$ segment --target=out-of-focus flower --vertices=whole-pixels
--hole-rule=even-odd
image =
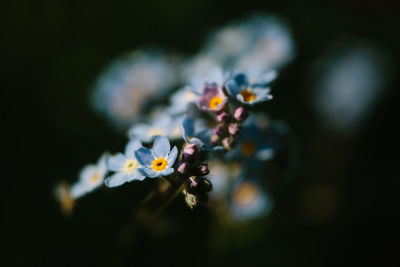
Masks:
[[[107,171],[106,163],[106,159],[108,156],[107,152],[101,156],[96,164],[91,164],[84,167],[80,173],[78,181],[71,186],[71,196],[76,199],[94,190],[103,184],[104,179]]]
[[[70,186],[65,182],[63,181],[56,185],[54,193],[56,198],[60,203],[61,207],[61,210],[64,215],[71,215],[71,214],[76,203],[75,198],[71,196]]]
[[[227,200],[231,187],[231,183],[235,181],[238,177],[241,171],[242,167],[238,162],[225,162],[220,159],[215,158],[208,161],[210,172],[209,177],[213,184],[213,189],[210,193],[211,199],[223,200]]]
[[[214,146],[211,139],[212,135],[212,130],[203,119],[199,118],[194,119],[189,117],[185,117],[181,124],[181,129],[182,135],[185,141],[190,144],[196,144],[199,148],[209,150],[222,150],[222,146]]]
[[[252,46],[248,49],[246,53],[240,55],[238,58],[234,69],[238,70],[255,69],[263,71],[279,68],[291,61],[295,53],[294,43],[289,29],[285,23],[280,19],[274,16],[256,15],[249,20],[244,26],[249,33],[250,33]]]
[[[188,109],[190,105],[195,104],[199,96],[199,95],[194,92],[187,86],[186,86],[173,93],[170,99],[170,104],[166,112],[174,116],[175,115],[181,115],[185,113]]]
[[[116,187],[121,185],[126,182],[130,182],[136,180],[142,180],[145,178],[142,174],[137,171],[140,165],[135,155],[135,151],[139,149],[142,145],[140,141],[132,139],[127,145],[125,150],[125,154],[119,153],[114,156],[107,158],[107,169],[116,172],[105,180],[105,185],[109,187]]]
[[[244,104],[252,105],[272,99],[272,95],[270,93],[270,88],[264,86],[269,82],[276,77],[274,70],[271,74],[267,74],[265,78],[261,80],[250,83],[248,78],[246,74],[240,73],[234,76],[234,78],[228,81],[225,85],[229,94],[240,102]]]
[[[257,116],[251,115],[243,125],[241,133],[236,147],[226,154],[226,159],[241,159],[246,161],[246,164],[255,164],[260,161],[264,161],[272,159],[274,155],[274,151],[269,139],[268,140],[267,127],[270,125],[263,125],[264,120],[260,120]],[[264,116],[260,114],[259,116]]]
[[[152,149],[149,149],[145,147],[142,147],[135,152],[136,157],[142,166],[137,170],[142,174],[147,177],[152,178],[163,176],[167,176],[173,173],[175,171],[172,167],[177,157],[178,151],[176,146],[171,150],[170,142],[166,136],[160,136],[155,139]]]
[[[323,125],[342,134],[352,134],[357,130],[366,117],[373,112],[374,106],[384,90],[392,71],[391,67],[391,62],[387,54],[377,48],[364,44],[347,44],[346,46],[334,49],[325,59],[316,66],[317,70],[316,74],[317,78],[315,85],[315,106],[319,117]]]
[[[185,83],[191,80],[193,77],[198,76],[205,76],[212,69],[213,69],[217,68],[221,66],[221,62],[213,55],[208,53],[201,53],[189,59],[183,64],[182,65],[181,69],[182,75],[182,81]]]
[[[242,221],[258,217],[267,214],[271,211],[272,207],[272,202],[267,194],[260,185],[253,180],[241,177],[236,184],[233,189],[232,193],[230,206],[229,210],[231,215],[234,220],[238,221]]]
[[[129,131],[129,137],[137,139],[143,142],[148,143],[152,141],[155,137],[160,136],[167,136],[173,140],[177,139],[181,136],[179,127],[182,120],[181,118],[171,117],[171,114],[165,113],[159,116],[150,124],[142,123],[138,123],[133,126]]]
[[[131,125],[137,119],[137,115],[141,114],[146,105],[159,99],[163,99],[170,90],[179,83],[178,74],[177,56],[167,55],[155,50],[139,50],[131,53],[117,60],[109,66],[96,82],[92,98],[95,109],[99,112],[104,115],[113,123],[121,128],[125,128]]]

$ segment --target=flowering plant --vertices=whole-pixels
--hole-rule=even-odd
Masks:
[[[70,187],[64,182],[58,185],[56,192],[64,211],[71,212],[76,200],[104,184],[108,188],[118,187],[128,182],[150,179],[161,179],[166,185],[162,191],[161,205],[167,203],[181,192],[190,208],[207,203],[210,197],[212,204],[227,198],[230,204],[226,210],[233,219],[240,220],[268,213],[272,206],[272,200],[262,186],[265,163],[281,152],[288,128],[270,120],[264,113],[254,113],[252,108],[272,99],[270,84],[277,78],[279,69],[293,57],[293,44],[287,27],[277,18],[270,16],[255,16],[247,21],[230,24],[214,34],[201,52],[192,58],[186,59],[178,55],[168,55],[159,51],[136,51],[126,58],[113,64],[97,81],[93,95],[93,102],[96,109],[120,129],[128,129],[129,140],[123,153],[111,154],[105,153],[96,165],[87,166],[82,171],[79,180]],[[165,101],[169,96],[169,105],[165,105]]]

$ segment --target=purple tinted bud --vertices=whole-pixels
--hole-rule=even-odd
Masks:
[[[190,177],[189,180],[190,185],[193,189],[193,187],[197,187],[198,186],[198,182],[196,181],[195,177]]]
[[[232,136],[228,136],[230,137],[227,137],[222,140],[222,144],[225,149],[227,150],[231,150],[232,149],[233,141],[234,143],[234,138]]]
[[[231,123],[228,128],[229,133],[232,135],[236,135],[240,132],[241,128],[240,124],[238,123]]]
[[[193,175],[200,176],[204,176],[208,174],[209,174],[209,169],[207,164],[205,163],[201,163],[197,165],[193,168]]]
[[[200,172],[204,175],[207,175],[209,173],[209,169],[207,164],[201,164],[199,167]]]
[[[188,163],[184,161],[180,161],[178,164],[178,166],[177,171],[182,174],[184,174],[188,171],[189,167]]]
[[[231,117],[231,115],[225,111],[221,111],[223,112],[218,113],[216,117],[217,121],[222,122],[229,122],[229,121]]]
[[[194,144],[190,144],[188,145],[184,148],[183,155],[183,159],[185,160],[189,160],[193,159],[194,156],[196,152],[196,145]]]
[[[241,106],[237,108],[234,112],[234,118],[238,121],[243,121],[247,118],[248,114],[248,111],[243,107]]]
[[[213,128],[213,134],[220,136],[224,136],[226,133],[227,132],[226,129],[225,125],[221,124],[218,125]]]

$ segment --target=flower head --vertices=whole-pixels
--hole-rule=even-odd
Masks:
[[[119,153],[107,159],[107,169],[116,172],[105,180],[105,185],[109,187],[114,187],[122,185],[126,182],[130,182],[134,180],[142,180],[145,178],[142,174],[138,172],[138,168],[140,165],[135,155],[135,151],[139,149],[142,145],[140,141],[135,140],[131,140],[127,145],[125,150],[125,154]]]
[[[223,84],[225,80],[225,76],[220,68],[215,68],[210,71],[206,75],[202,77],[198,76],[193,78],[191,81],[190,86],[193,91],[200,96],[197,100],[197,105],[201,110],[205,111],[209,111],[216,112],[222,110],[225,106],[227,99],[222,89]]]
[[[127,54],[115,60],[101,75],[95,84],[92,99],[94,108],[121,129],[125,129],[131,125],[144,110],[150,102],[158,101],[159,98],[163,99],[168,91],[174,87],[178,82],[178,63],[177,56],[154,49],[146,49],[142,50],[137,50]]]
[[[247,163],[253,165],[258,163],[262,161],[270,160],[274,157],[275,151],[268,134],[266,132],[269,125],[263,125],[260,121],[267,123],[265,117],[250,116],[248,120],[244,123],[236,147],[226,154],[226,159],[241,159],[246,160]]]
[[[264,86],[276,77],[276,72],[271,72],[265,76],[258,79],[253,81],[249,81],[248,75],[241,73],[235,75],[233,79],[229,80],[225,85],[229,94],[240,102],[248,105],[252,105],[272,99],[269,88]]]
[[[84,167],[80,173],[79,179],[76,183],[71,186],[71,196],[74,198],[78,198],[92,191],[102,185],[107,171],[106,162],[107,154],[103,154],[100,158],[96,164],[91,164]]]
[[[177,118],[172,118],[168,113],[164,113],[155,119],[152,123],[148,124],[143,123],[139,123],[133,126],[129,131],[129,137],[137,139],[143,142],[148,143],[152,141],[155,137],[160,136],[167,136],[172,139],[176,139],[176,138],[180,137],[179,127],[181,119]]]
[[[267,214],[271,211],[272,207],[272,201],[260,185],[253,179],[244,179],[241,177],[233,188],[231,205],[230,206],[230,213],[234,220],[241,221],[254,218],[262,215]]]
[[[170,142],[167,137],[163,136],[159,136],[155,139],[152,150],[145,147],[142,147],[135,152],[136,157],[142,167],[138,168],[139,172],[146,177],[153,178],[163,176],[167,176],[173,173],[175,171],[172,167],[177,157],[178,151],[176,146],[171,150]]]
[[[185,113],[188,109],[190,105],[195,104],[199,96],[194,92],[190,89],[191,88],[187,86],[180,89],[173,94],[172,95],[170,99],[170,105],[167,110],[168,113],[172,115],[179,115]]]

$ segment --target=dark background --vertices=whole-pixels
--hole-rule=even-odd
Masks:
[[[145,2],[100,0],[94,1],[18,1],[1,2],[1,98],[6,122],[2,129],[7,135],[3,140],[3,156],[6,160],[2,186],[2,233],[3,253],[1,266],[81,266],[144,266],[212,265],[221,266],[351,266],[359,265],[400,266],[399,224],[399,195],[398,116],[399,82],[397,74],[361,132],[351,137],[338,136],[319,127],[311,107],[308,69],[335,40],[358,38],[378,43],[399,63],[399,7],[391,0],[308,1],[190,1],[178,0]],[[52,194],[53,187],[60,178],[73,183],[82,165],[95,161],[104,150],[121,151],[126,139],[94,113],[89,105],[89,89],[93,81],[110,61],[122,52],[150,44],[190,54],[196,53],[211,30],[255,11],[276,13],[285,17],[291,24],[298,53],[296,59],[284,69],[276,86],[275,100],[267,110],[272,117],[286,120],[291,126],[299,146],[299,167],[292,182],[273,192],[275,207],[268,220],[268,230],[257,233],[252,242],[243,242],[231,229],[229,241],[217,247],[209,237],[214,232],[213,215],[204,208],[191,212],[179,198],[163,212],[162,223],[146,227],[137,226],[134,231],[124,228],[131,209],[144,197],[152,184],[133,183],[111,191],[105,190],[82,199],[73,217],[68,219],[62,216]],[[309,197],[314,188],[333,188],[334,200],[323,196]],[[320,221],[317,215],[333,205],[331,212]]]

